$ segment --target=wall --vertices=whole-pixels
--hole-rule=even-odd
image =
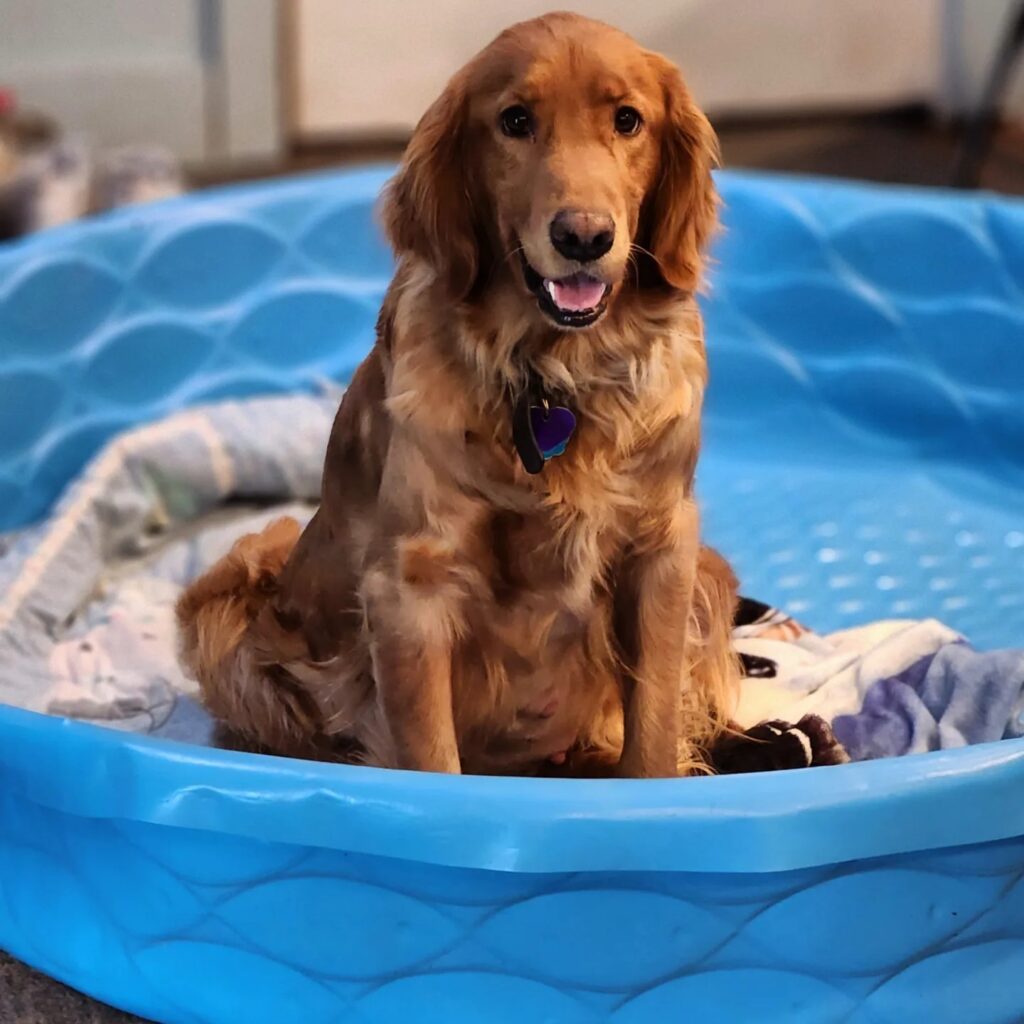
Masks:
[[[633,33],[641,42],[668,54],[683,67],[699,100],[712,112],[870,107],[930,99],[938,91],[942,6],[939,0],[687,0],[640,0],[625,6],[618,0],[577,0],[571,8],[612,22]],[[550,0],[521,0],[513,7],[488,0],[380,0],[357,7],[337,0],[294,0],[294,127],[302,138],[409,128],[455,69],[512,20],[533,16],[558,6]]]
[[[0,0],[0,81],[15,88],[25,103],[49,111],[65,124],[83,128],[98,144],[109,145],[141,140],[162,142],[187,157],[202,155],[203,95],[202,70],[196,44],[195,17],[191,3],[167,3],[160,0],[89,0],[89,17],[81,17],[81,7],[56,0]]]
[[[0,84],[13,86],[25,104],[53,113],[64,125],[84,132],[96,146],[145,142],[165,145],[186,161],[276,154],[280,138],[279,97],[277,58],[277,9],[275,0],[0,0]],[[204,12],[221,31],[204,49],[201,28]]]
[[[13,85],[27,102],[47,109],[103,146],[142,141],[163,143],[187,161],[273,157],[281,147],[278,0],[0,0],[0,85]],[[699,99],[713,113],[860,108],[924,100],[957,114],[975,102],[1013,0],[637,0],[629,7],[618,0],[576,0],[575,9],[617,23],[682,64]],[[291,123],[298,138],[408,130],[451,73],[513,18],[532,16],[558,5],[554,0],[521,0],[514,8],[488,0],[381,0],[357,6],[343,0],[282,0],[292,22]],[[216,9],[222,32],[213,65],[200,47],[200,9]],[[1017,76],[1010,110],[1024,117],[1024,67]]]

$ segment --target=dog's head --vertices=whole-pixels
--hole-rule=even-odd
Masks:
[[[586,328],[598,322],[626,286],[646,285],[692,292],[700,281],[703,248],[716,223],[717,201],[710,172],[717,155],[716,137],[673,64],[606,25],[571,14],[553,14],[509,28],[458,73],[418,125],[384,204],[384,223],[396,252],[425,259],[445,283],[453,301],[482,300],[490,288],[514,282],[544,320],[563,328]]]

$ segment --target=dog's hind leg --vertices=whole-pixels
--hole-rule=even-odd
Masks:
[[[299,524],[293,519],[278,519],[260,533],[247,535],[236,542],[230,552],[183,592],[176,607],[181,642],[180,657],[187,672],[199,681],[203,702],[222,727],[222,735],[233,736],[232,745],[290,756],[333,759],[328,745],[322,739],[321,716],[315,697],[283,666],[300,654],[301,637],[276,622],[272,603],[277,591],[277,580],[300,534]]]

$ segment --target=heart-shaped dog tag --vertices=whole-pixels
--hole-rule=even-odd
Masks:
[[[576,418],[571,410],[563,406],[552,406],[547,408],[533,405],[530,409],[530,420],[537,446],[545,460],[561,455],[565,450],[576,428]]]
[[[572,410],[564,406],[553,404],[545,393],[536,375],[532,374],[526,386],[513,400],[512,432],[514,445],[524,469],[532,476],[541,473],[547,461],[565,452],[567,446],[576,428],[576,417]]]

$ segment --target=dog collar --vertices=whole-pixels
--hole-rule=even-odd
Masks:
[[[539,377],[531,369],[525,387],[513,401],[513,441],[520,460],[525,470],[532,475],[540,474],[548,460],[562,454],[566,449],[576,427],[576,415],[566,405],[556,404],[545,390]]]

